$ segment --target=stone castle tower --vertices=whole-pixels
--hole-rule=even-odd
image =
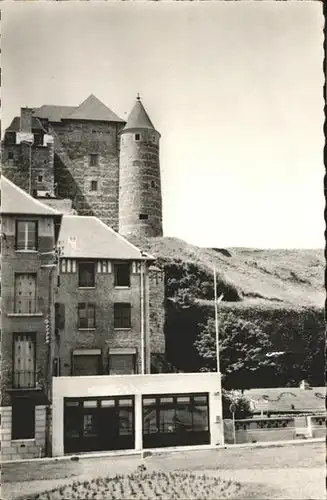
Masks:
[[[10,126],[6,129],[2,146],[2,173],[20,187],[48,204],[58,208],[68,207],[81,215],[94,215],[123,235],[135,239],[162,235],[162,204],[159,153],[160,134],[155,129],[138,96],[126,123],[92,94],[78,107],[44,105],[36,109],[22,107],[20,117],[15,117]]]
[[[144,236],[153,237],[162,235],[162,203],[160,169],[159,148],[160,134],[155,129],[141,102],[138,97],[125,126],[120,133],[119,198],[119,232],[126,237],[131,236],[135,237]]]

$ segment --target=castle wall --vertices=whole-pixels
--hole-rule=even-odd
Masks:
[[[162,202],[160,173],[159,150],[159,141],[160,135],[155,130],[130,130],[122,133],[121,138],[120,171],[119,202],[119,232],[126,237],[131,236],[142,236],[153,237],[162,235]],[[135,133],[140,135],[140,140],[135,140]]]
[[[74,209],[81,215],[89,215],[96,216],[115,230],[118,230],[119,157],[119,146],[118,131],[123,126],[117,123],[77,121],[64,121],[60,124],[52,124],[55,134],[55,149],[56,153],[55,164],[55,181],[57,185],[57,196],[61,198],[68,198],[72,199]],[[97,155],[96,162],[92,164],[91,155]],[[97,183],[97,188],[92,191],[92,181]]]
[[[2,148],[2,174],[18,186],[28,192],[29,190],[30,160],[31,158],[31,182],[32,192],[36,190],[47,191],[53,194],[54,190],[54,172],[53,168],[54,162],[54,152],[52,143],[45,146],[33,145],[30,153],[30,146],[25,144],[4,144]]]

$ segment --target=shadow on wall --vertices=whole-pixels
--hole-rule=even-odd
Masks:
[[[67,198],[72,200],[72,207],[76,210],[79,215],[90,216],[95,216],[94,210],[91,206],[87,201],[82,191],[78,187],[74,178],[70,172],[67,167],[57,154],[55,155],[54,166],[54,180],[57,186],[58,186],[56,195],[60,198]]]

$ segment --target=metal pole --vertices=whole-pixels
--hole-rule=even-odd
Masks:
[[[216,274],[216,270],[214,267],[214,294],[215,314],[215,321],[216,341],[216,359],[217,373],[220,373],[219,349],[219,333],[218,314],[218,310],[217,291]]]
[[[55,265],[50,268],[49,273],[48,305],[47,310],[47,317],[49,324],[50,336],[49,341],[47,345],[47,364],[46,369],[47,389],[48,405],[46,409],[46,440],[45,444],[46,450],[46,456],[51,456],[51,444],[50,439],[51,435],[50,431],[51,423],[51,418],[52,390],[52,335],[53,331],[52,326],[52,306],[52,281],[53,273],[56,268]]]
[[[144,360],[145,351],[144,326],[144,266],[144,262],[145,261],[141,260],[140,277],[140,283],[141,305],[141,375],[145,374],[145,358]]]
[[[236,439],[235,424],[235,412],[232,412],[233,428],[233,443],[236,444]]]
[[[32,145],[30,143],[29,150],[29,193],[31,196],[32,188],[32,155],[31,153],[32,149]]]

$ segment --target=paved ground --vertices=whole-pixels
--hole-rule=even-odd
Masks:
[[[165,471],[182,470],[218,475],[224,478],[238,481],[248,485],[248,491],[243,498],[320,500],[326,498],[325,487],[325,455],[326,447],[324,442],[314,443],[304,443],[304,444],[277,446],[266,448],[234,448],[215,450],[208,450],[181,452],[152,456],[143,460],[138,456],[89,458],[82,458],[78,461],[64,460],[49,462],[36,462],[13,464],[4,464],[2,468],[2,499],[9,500],[18,496],[42,491],[70,482],[72,478],[77,479],[90,479],[98,476],[111,475],[118,473],[129,473],[135,470],[139,464],[144,463],[148,471],[157,470]]]

